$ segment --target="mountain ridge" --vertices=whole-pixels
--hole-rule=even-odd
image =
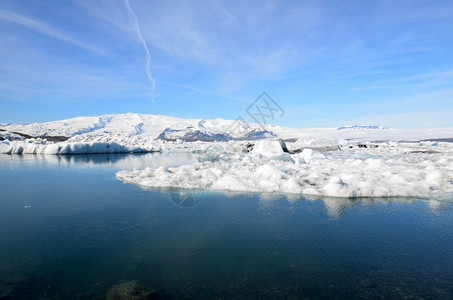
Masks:
[[[273,137],[277,135],[271,131],[264,129],[258,124],[253,124],[245,123],[235,126],[237,121],[218,118],[214,119],[186,119],[161,115],[156,115],[133,113],[127,113],[123,114],[113,114],[91,117],[78,117],[61,120],[39,123],[15,124],[0,124],[1,129],[13,132],[19,132],[23,134],[36,137],[57,136],[64,136],[69,138],[81,135],[87,136],[116,135],[138,136],[169,140],[181,139],[186,140],[217,140],[252,139]],[[228,132],[234,129],[238,129],[238,132]],[[275,125],[268,125],[271,129]]]
[[[106,136],[119,136],[158,139],[171,141],[179,139],[190,141],[207,141],[250,140],[268,138],[297,139],[302,137],[308,139],[330,138],[335,139],[356,139],[374,141],[384,141],[388,140],[399,141],[418,141],[430,139],[453,139],[453,128],[429,129],[398,129],[381,126],[356,125],[333,128],[294,128],[275,125],[262,125],[254,123],[248,123],[242,120],[228,120],[220,118],[210,119],[186,119],[162,115],[157,115],[134,113],[126,113],[124,114],[112,114],[97,116],[80,117],[40,123],[15,124],[9,123],[0,123],[3,139],[7,139],[7,132],[13,133],[17,132],[34,137],[46,138],[59,137],[60,141],[62,137],[71,138],[78,137],[83,139],[96,138]]]

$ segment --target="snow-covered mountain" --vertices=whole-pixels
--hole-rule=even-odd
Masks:
[[[105,115],[96,117],[79,117],[57,121],[41,123],[19,124],[10,124],[0,123],[1,138],[13,137],[12,133],[17,132],[36,137],[67,137],[78,141],[97,140],[101,137],[110,137],[114,136],[144,138],[148,139],[173,140],[180,139],[188,141],[200,140],[202,141],[253,140],[267,138],[297,139],[312,140],[327,139],[331,140],[354,139],[372,141],[382,141],[387,140],[400,141],[404,140],[409,141],[432,139],[453,139],[453,128],[435,129],[397,129],[380,126],[345,126],[338,128],[295,128],[267,125],[263,128],[260,124],[248,123],[241,120],[227,120],[219,118],[213,119],[187,119],[158,115],[132,113],[120,114]]]
[[[271,129],[279,127],[269,125],[270,130],[262,129],[259,124],[248,124],[242,121],[225,120],[220,118],[208,120],[196,119],[186,119],[157,115],[130,113],[125,114],[107,115],[96,117],[78,117],[70,119],[43,123],[17,124],[0,124],[1,129],[11,132],[18,132],[36,137],[59,136],[73,137],[81,135],[86,136],[96,136],[115,135],[149,137],[167,140],[183,139],[184,140],[202,140],[209,141],[213,140],[256,139],[267,138],[277,136]]]

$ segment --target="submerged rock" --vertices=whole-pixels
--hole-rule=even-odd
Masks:
[[[120,284],[119,284],[112,287],[108,292],[106,296],[106,300],[151,300],[164,299],[164,297],[158,292],[154,290],[138,286],[140,285],[135,281],[132,281]]]

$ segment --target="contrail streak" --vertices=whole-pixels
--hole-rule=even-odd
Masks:
[[[150,96],[151,100],[155,105],[155,101],[153,97],[154,96],[155,82],[154,77],[153,79],[150,67],[151,57],[150,52],[147,46],[145,39],[143,38],[137,18],[133,10],[130,5],[129,0],[124,0],[125,4],[128,11],[128,14],[134,23],[135,30],[139,39],[141,42],[144,48],[146,55],[146,61],[145,70],[148,78],[152,85],[151,95]]]

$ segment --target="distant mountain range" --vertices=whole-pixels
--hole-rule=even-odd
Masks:
[[[383,126],[367,125],[350,125],[348,126],[343,126],[336,129],[340,130],[351,129],[353,130],[368,129],[378,130],[377,129],[383,130],[389,129],[391,128]]]
[[[266,125],[269,129],[264,129],[258,124],[250,124],[243,121],[238,121],[219,119],[204,120],[200,119],[185,119],[165,116],[131,113],[126,114],[108,115],[96,117],[79,117],[58,121],[41,123],[19,124],[0,124],[0,128],[5,132],[18,133],[26,138],[33,137],[66,137],[68,138],[81,135],[88,136],[116,135],[150,137],[165,140],[174,140],[179,139],[189,141],[193,141],[197,140],[206,141],[250,140],[276,137],[277,135],[271,129],[275,129],[279,130],[280,126]]]
[[[307,140],[314,140],[325,138],[336,140],[343,139],[356,139],[374,141],[396,140],[416,141],[430,139],[453,139],[453,128],[433,129],[396,129],[383,126],[357,125],[344,126],[337,128],[294,128],[271,125],[262,126],[254,123],[248,123],[242,120],[227,120],[219,118],[213,119],[187,119],[158,115],[131,113],[116,114],[93,117],[79,117],[57,121],[41,123],[19,124],[10,124],[0,123],[0,140],[26,139],[32,137],[39,137],[56,142],[75,137],[80,140],[95,140],[101,137],[130,137],[173,141],[178,139],[188,141],[218,141],[241,140],[253,140],[267,138],[280,138],[294,141],[301,137]]]

